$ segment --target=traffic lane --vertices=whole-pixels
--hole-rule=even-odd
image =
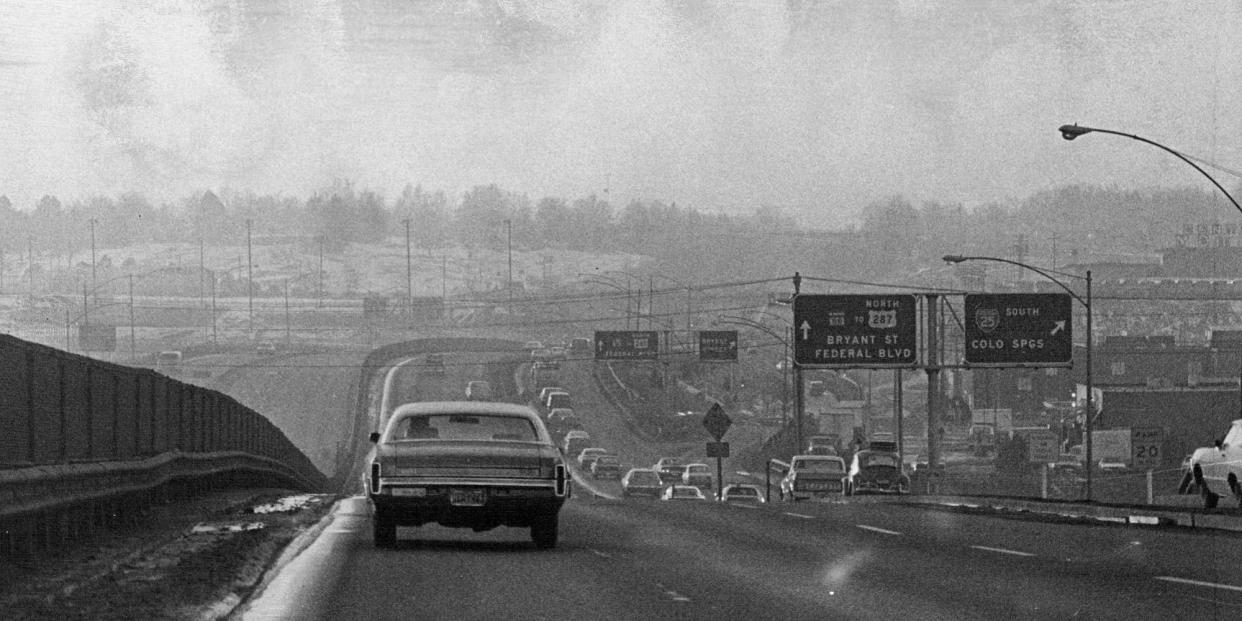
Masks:
[[[1017,556],[1030,555],[1062,561],[1073,571],[1088,571],[1100,565],[1129,574],[1173,577],[1242,587],[1242,536],[1236,533],[1206,530],[1070,522],[1019,515],[975,514],[888,502],[878,498],[856,497],[826,502],[776,503],[771,506],[843,522],[849,522],[896,533],[909,538],[998,550]]]
[[[599,544],[609,536],[598,531],[599,522],[582,509],[585,503],[571,500],[561,512],[559,544],[555,550],[537,550],[530,542],[528,529],[501,528],[476,534],[468,529],[448,529],[436,526],[399,529],[399,542],[393,550],[373,547],[368,522],[350,536],[344,567],[329,599],[321,619],[562,619],[569,618],[650,619],[681,618],[675,596],[640,570],[617,571],[617,566]]]
[[[702,588],[722,601],[761,601],[783,606],[796,601],[836,615],[854,614],[867,618],[912,613],[934,618],[1055,618],[1077,616],[1085,618],[1175,618],[1190,614],[1242,613],[1238,593],[1200,584],[1169,582],[1166,577],[1137,568],[1124,555],[1099,558],[1088,564],[1076,564],[1045,557],[1013,555],[1005,548],[972,544],[966,531],[954,542],[921,539],[861,522],[857,513],[826,518],[812,511],[769,506],[756,509],[702,502],[626,502],[612,512],[615,517],[643,510],[675,545],[659,568],[672,573],[670,581],[691,597],[698,597]],[[719,582],[734,577],[733,588],[722,591],[686,581],[709,572]]]

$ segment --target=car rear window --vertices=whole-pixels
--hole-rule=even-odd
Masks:
[[[508,415],[458,413],[409,416],[397,422],[390,434],[390,440],[416,440],[427,439],[450,440],[484,440],[533,442],[539,440],[539,435],[532,421],[525,417]]]
[[[758,496],[758,490],[751,488],[746,488],[733,488],[727,493],[732,496]]]
[[[811,460],[795,460],[795,469],[812,472],[839,471],[844,470],[842,463],[831,460]]]
[[[647,471],[639,471],[631,474],[629,480],[632,483],[640,484],[651,483],[659,484],[660,482],[659,476],[655,472]]]

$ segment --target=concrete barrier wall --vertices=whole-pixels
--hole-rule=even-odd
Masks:
[[[150,370],[126,367],[84,357],[0,334],[0,471],[84,463],[139,461],[172,451],[187,453],[242,452],[279,462],[311,486],[323,485],[324,478],[305,455],[292,444],[282,432],[263,417],[225,394],[186,384]]]

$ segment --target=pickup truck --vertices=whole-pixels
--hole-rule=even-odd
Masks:
[[[1237,500],[1238,506],[1242,508],[1242,426],[1242,419],[1233,420],[1229,432],[1211,447],[1197,448],[1189,458],[1187,471],[1184,475],[1179,491],[1186,493],[1196,491],[1202,495],[1205,508],[1215,508],[1222,494],[1228,494]]]

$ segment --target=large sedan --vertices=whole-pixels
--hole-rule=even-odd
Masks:
[[[659,474],[654,469],[638,468],[632,468],[621,479],[623,497],[644,496],[659,497],[664,489],[664,485]]]
[[[395,545],[397,526],[418,526],[431,523],[480,531],[502,526],[530,528],[532,541],[541,549],[556,546],[559,510],[570,493],[570,480],[562,458],[537,413],[527,406],[490,402],[423,402],[402,405],[394,411],[384,431],[370,434],[375,446],[365,478],[368,496],[374,510],[372,518],[375,544],[381,548]]]

